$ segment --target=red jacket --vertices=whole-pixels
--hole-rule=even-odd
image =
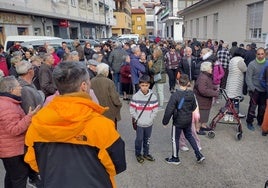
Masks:
[[[120,76],[121,74],[120,78],[120,82],[123,83],[131,83],[131,78],[130,74],[131,75],[130,69],[130,65],[131,64],[127,63],[123,65],[122,65],[120,69]]]
[[[25,115],[25,114],[20,105],[20,102],[16,100],[9,97],[4,96],[0,96],[0,158],[7,158],[16,156],[24,154],[24,142],[26,131],[31,121],[31,115]]]

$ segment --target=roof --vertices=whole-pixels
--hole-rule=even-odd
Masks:
[[[182,16],[184,15],[200,9],[202,9],[206,7],[216,3],[221,2],[221,0],[200,0],[200,1],[184,9],[177,12],[178,14]]]
[[[134,14],[145,14],[145,11],[143,9],[139,8],[140,9],[131,9],[131,13]]]

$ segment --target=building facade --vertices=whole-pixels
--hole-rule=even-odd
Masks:
[[[114,15],[114,19],[116,19],[116,23],[112,28],[112,35],[115,36],[119,36],[123,34],[130,34],[131,32],[132,27],[131,16],[131,11],[130,0],[115,0],[115,6]]]
[[[182,10],[187,7],[191,6],[200,0],[161,0],[161,4],[162,6],[158,11],[157,13],[159,21],[160,22],[162,23],[162,37],[166,38],[170,38],[176,41],[182,41],[183,39],[183,21],[182,17],[178,16],[178,11]]]
[[[201,41],[209,39],[216,40],[223,40],[226,42],[231,43],[232,41],[236,41],[239,43],[250,43],[255,42],[258,47],[264,46],[265,40],[268,33],[268,22],[264,20],[267,18],[268,14],[267,10],[268,10],[268,0],[227,0],[223,1],[219,0],[202,0],[196,4],[181,11],[179,11],[180,16],[183,16],[184,20],[184,29],[185,27],[184,39],[189,39],[196,38]]]
[[[94,38],[109,37],[112,35],[112,31],[111,27],[117,22],[113,18],[113,10],[115,5],[113,0],[48,0],[44,1],[26,0],[19,0],[13,1],[5,0],[1,0],[0,9],[0,44],[4,41],[6,36],[15,35],[34,35],[55,36],[63,38],[69,38],[73,39],[78,38]]]
[[[138,34],[140,38],[144,38],[146,35],[146,24],[145,13],[143,9],[139,8],[140,9],[131,9],[132,25],[132,33],[134,34]]]

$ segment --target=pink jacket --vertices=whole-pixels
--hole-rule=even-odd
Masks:
[[[0,158],[7,158],[16,156],[24,154],[24,142],[26,131],[31,122],[31,119],[32,115],[25,115],[25,114],[21,107],[19,102],[11,98],[3,96],[0,96]]]

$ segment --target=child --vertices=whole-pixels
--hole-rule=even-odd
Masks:
[[[199,138],[196,132],[196,128],[195,127],[198,122],[199,122],[200,116],[198,105],[197,103],[197,107],[194,111],[192,117],[192,135],[194,138],[200,151],[201,151],[202,147],[201,149],[201,143]],[[185,151],[189,151],[189,149],[186,144],[186,139],[183,132],[181,132],[179,143],[179,146],[180,150]]]
[[[143,163],[145,159],[149,161],[155,161],[154,157],[149,153],[149,146],[152,129],[153,121],[157,114],[158,104],[157,97],[151,92],[153,91],[149,89],[150,85],[150,78],[148,75],[144,75],[140,78],[139,82],[139,86],[140,88],[136,94],[134,94],[130,103],[130,112],[131,116],[137,120],[138,118],[137,125],[135,144],[135,152],[136,158],[139,163]],[[142,112],[143,108],[144,108],[142,115],[138,119],[140,113]],[[142,145],[143,147],[143,156],[141,155]],[[147,102],[148,101],[149,101],[145,108],[144,107]]]
[[[196,142],[192,134],[192,112],[197,108],[196,102],[193,91],[186,89],[190,82],[187,74],[182,74],[179,80],[179,88],[170,98],[166,108],[164,116],[162,122],[165,127],[168,123],[172,115],[173,117],[172,134],[172,157],[165,159],[167,163],[177,165],[181,164],[178,156],[179,150],[179,142],[181,131],[182,131],[194,150],[198,163],[200,163],[206,159],[200,152]]]

